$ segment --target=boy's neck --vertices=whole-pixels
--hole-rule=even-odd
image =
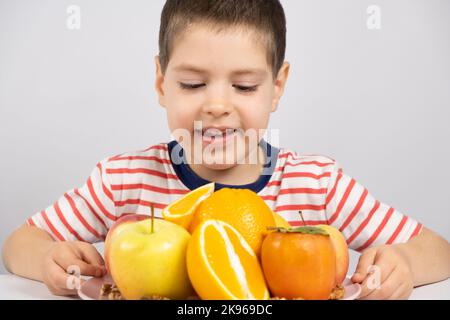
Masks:
[[[258,152],[258,164],[246,164],[249,162],[245,160],[245,164],[237,164],[230,168],[222,170],[216,170],[208,168],[199,164],[195,164],[193,163],[189,164],[190,168],[200,177],[206,180],[211,181],[222,184],[233,185],[242,185],[249,184],[255,182],[259,178],[263,171],[264,162],[266,159],[264,152],[260,145],[255,152]]]

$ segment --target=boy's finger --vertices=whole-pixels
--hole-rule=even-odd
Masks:
[[[57,262],[62,269],[67,273],[70,273],[74,275],[80,275],[99,277],[103,276],[103,267],[91,264],[88,263],[80,259],[76,258],[72,258],[71,260],[67,260],[59,262]]]
[[[376,268],[377,269],[373,271],[375,272],[379,272],[380,273],[376,276],[381,279],[381,283],[385,282],[388,277],[390,277],[390,276],[395,269],[396,265],[392,263],[392,262],[382,251],[381,253],[376,255],[374,264]]]
[[[377,296],[383,286],[394,271],[396,267],[391,265],[385,260],[376,258],[375,264],[373,269],[371,273],[367,275],[367,276],[361,284],[362,291],[359,297],[360,299],[364,298],[368,298],[369,296],[373,295]]]
[[[97,265],[99,266],[103,266],[105,265],[104,261],[102,257],[95,247],[91,244],[87,243],[80,243],[80,244],[82,259],[91,264]]]
[[[354,273],[351,279],[353,283],[362,283],[363,281],[366,277],[367,276],[369,267],[373,265],[375,261],[375,258],[377,250],[369,249],[362,253],[362,254],[359,259],[358,264]]]
[[[104,275],[104,267],[88,263],[82,260],[76,260],[75,263],[80,269],[81,275],[89,276],[100,277]]]
[[[66,296],[77,295],[76,288],[69,285],[72,279],[68,278],[72,275],[67,274],[64,269],[59,266],[56,262],[53,267],[49,268],[49,276],[51,280],[48,287],[52,294]]]
[[[398,285],[398,284],[395,280],[395,274],[393,270],[384,280],[383,280],[381,284],[372,289],[368,294],[364,295],[360,295],[360,298],[362,298],[366,300],[377,300],[386,299],[397,289]]]

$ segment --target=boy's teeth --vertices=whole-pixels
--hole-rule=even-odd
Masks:
[[[218,137],[223,136],[227,134],[231,134],[237,131],[235,130],[237,129],[230,129],[224,130],[212,129],[208,129],[203,132],[204,137],[205,136],[212,137],[220,136]]]

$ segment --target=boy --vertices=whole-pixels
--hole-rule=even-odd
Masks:
[[[404,299],[410,295],[413,287],[447,278],[450,274],[450,247],[448,242],[413,219],[374,199],[365,188],[346,175],[334,160],[323,156],[302,156],[291,150],[275,148],[263,140],[259,129],[266,129],[270,114],[276,110],[288,77],[289,65],[284,59],[286,30],[283,8],[277,0],[167,0],[162,13],[159,39],[160,53],[156,58],[156,88],[160,104],[167,112],[168,125],[175,139],[169,143],[162,143],[141,151],[118,155],[99,162],[84,185],[66,193],[52,205],[31,217],[9,237],[4,246],[4,261],[7,269],[16,274],[44,282],[53,294],[70,295],[76,293],[66,287],[69,266],[78,265],[83,275],[100,277],[106,273],[103,260],[91,243],[104,240],[109,228],[120,216],[137,213],[148,214],[150,204],[154,205],[157,215],[161,215],[161,209],[184,194],[211,181],[216,182],[216,190],[223,187],[248,188],[258,193],[270,207],[294,225],[302,224],[297,211],[302,210],[305,221],[309,224],[329,223],[342,231],[350,248],[363,252],[352,280],[362,284],[362,299]],[[381,288],[377,290],[367,285],[370,281],[369,269],[375,265],[380,271]],[[250,139],[246,132],[256,132],[256,139]]]

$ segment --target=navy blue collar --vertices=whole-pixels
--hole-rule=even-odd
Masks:
[[[186,187],[192,190],[211,182],[200,177],[192,170],[185,160],[184,151],[181,146],[176,140],[173,140],[168,143],[168,150],[171,163],[174,170],[178,177]],[[231,185],[215,183],[215,191],[219,190],[222,188],[230,188],[249,189],[257,193],[263,189],[269,181],[276,165],[279,151],[279,149],[270,145],[269,143],[262,139],[259,144],[265,153],[266,155],[266,162],[263,167],[263,171],[260,177],[255,181],[251,183],[243,185]]]

